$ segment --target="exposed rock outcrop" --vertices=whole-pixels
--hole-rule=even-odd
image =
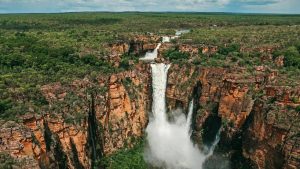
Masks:
[[[142,136],[147,122],[147,110],[149,110],[149,67],[146,65],[137,65],[135,69],[110,76],[100,76],[93,81],[87,78],[80,80],[76,80],[69,85],[64,85],[57,83],[42,86],[41,91],[50,105],[43,112],[22,116],[23,121],[21,123],[13,122],[1,122],[0,139],[1,137],[0,151],[12,157],[18,166],[20,162],[25,163],[24,168],[93,168],[98,160],[105,154],[110,154],[124,147],[132,147],[135,143],[135,139]]]
[[[177,103],[186,108],[188,101],[191,97],[189,94],[196,84],[200,87],[198,101],[199,107],[195,116],[193,137],[196,142],[203,142],[210,135],[206,133],[207,125],[218,125],[210,120],[217,114],[222,120],[222,126],[221,139],[219,144],[220,150],[226,153],[237,162],[243,159],[244,165],[248,163],[251,168],[296,168],[300,165],[299,146],[299,122],[300,118],[298,110],[300,105],[299,101],[300,91],[299,87],[293,88],[285,86],[276,86],[277,78],[277,73],[266,67],[257,67],[254,74],[247,74],[243,69],[237,70],[218,68],[208,68],[198,69],[196,77],[191,76],[196,68],[188,69],[188,66],[180,68],[178,65],[174,65],[170,70],[167,92],[168,105],[170,109],[175,108]],[[181,72],[179,76],[177,72]],[[214,121],[218,120],[215,117]]]
[[[139,70],[141,71],[131,71],[114,75],[111,76],[109,80],[108,103],[108,108],[107,113],[100,118],[104,125],[104,135],[105,139],[104,150],[105,153],[111,153],[121,148],[125,145],[131,146],[135,138],[141,136],[146,125],[147,119],[147,114],[149,99],[149,90],[148,86],[149,78],[147,71]]]
[[[41,154],[42,150],[41,146],[38,144],[33,136],[33,133],[25,126],[12,121],[1,121],[0,123],[1,127],[0,132],[0,149],[1,153],[0,158],[1,161],[4,160],[2,164],[8,161],[7,157],[12,159],[13,166],[17,168],[21,168],[23,169],[30,168],[34,169],[39,167],[38,161],[36,161],[36,158]]]

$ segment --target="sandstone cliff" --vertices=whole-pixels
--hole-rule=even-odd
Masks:
[[[151,106],[151,78],[149,64],[138,63],[130,70],[108,75],[101,74],[96,77],[89,77],[66,84],[55,83],[42,86],[41,90],[49,105],[42,108],[40,112],[31,111],[20,117],[21,121],[0,121],[0,160],[12,161],[17,168],[92,168],[96,165],[101,168],[101,164],[96,163],[104,156],[111,154],[125,147],[130,148],[135,144],[135,140],[143,136]],[[239,67],[225,68],[213,68],[199,67],[188,63],[183,65],[173,64],[169,70],[167,88],[167,104],[169,112],[178,107],[188,110],[189,101],[193,99],[195,104],[192,127],[193,127],[192,139],[202,148],[202,143],[209,145],[221,127],[221,137],[217,151],[224,154],[232,163],[233,168],[240,168],[242,163],[250,168],[274,168],[295,169],[300,165],[299,122],[300,88],[280,84],[282,79],[276,71],[264,66],[256,66],[251,73],[243,68]],[[110,51],[110,62],[118,64],[123,54],[130,52],[140,54],[155,48],[159,38],[155,36],[137,36],[130,43],[125,42],[109,45]],[[193,46],[184,44],[178,46],[180,51],[196,55],[200,52],[209,55],[215,53],[218,47],[197,45]],[[160,53],[174,46],[174,44],[163,44],[159,51],[160,55],[158,61],[167,63]],[[279,57],[275,59],[277,66],[282,66],[284,57]]]
[[[264,70],[257,68],[253,74],[248,74],[242,69],[237,70],[221,68],[200,68],[185,66],[173,65],[170,71],[167,91],[168,105],[170,109],[175,108],[177,103],[186,108],[190,99],[196,99],[196,108],[194,116],[194,128],[193,137],[197,143],[208,143],[212,141],[220,125],[221,128],[221,139],[219,145],[219,151],[229,155],[232,161],[243,161],[244,166],[247,162],[250,168],[296,168],[300,166],[299,145],[299,111],[297,108],[299,104],[300,91],[299,87],[295,88],[291,88],[286,86],[276,86],[277,80],[277,73],[271,70]],[[235,164],[232,164],[234,168],[242,167]]]
[[[132,147],[136,139],[142,136],[147,122],[147,110],[149,110],[149,67],[146,65],[138,65],[135,69],[110,76],[99,76],[93,81],[87,78],[83,80],[77,80],[69,85],[63,85],[59,83],[50,84],[42,87],[41,90],[49,103],[49,107],[42,112],[38,112],[35,114],[26,114],[21,122],[1,122],[1,126],[0,139],[1,137],[0,151],[14,159],[14,162],[21,167],[28,168],[37,168],[41,167],[52,168],[92,168],[98,159],[105,154],[110,154],[124,147]]]

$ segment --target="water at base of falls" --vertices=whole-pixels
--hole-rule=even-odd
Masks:
[[[153,116],[150,120],[146,130],[147,136],[148,146],[145,151],[145,160],[153,166],[158,167],[170,169],[201,169],[203,164],[207,158],[211,155],[215,146],[209,149],[205,154],[199,150],[197,146],[193,144],[190,138],[191,134],[190,129],[192,119],[193,105],[193,101],[191,101],[189,108],[188,116],[186,117],[182,111],[173,111],[172,116],[174,120],[171,122],[168,120],[166,110],[166,101],[165,97],[167,80],[167,75],[170,65],[166,65],[162,63],[158,63],[156,64],[151,64],[152,75],[153,97],[152,110]],[[217,142],[213,144],[214,146]]]

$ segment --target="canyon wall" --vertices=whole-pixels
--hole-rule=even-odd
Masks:
[[[1,121],[1,129],[0,136],[1,140],[0,149],[1,153],[9,154],[18,167],[23,168],[93,168],[98,160],[105,154],[110,154],[124,147],[132,147],[137,139],[143,135],[147,122],[150,98],[149,97],[149,69],[148,65],[137,65],[135,69],[116,74],[109,76],[99,76],[93,81],[86,79],[74,81],[72,84],[66,86],[56,83],[43,86],[41,90],[49,103],[49,107],[42,112],[30,113],[23,116],[21,121]]]
[[[125,147],[133,147],[137,139],[142,137],[148,121],[148,114],[151,109],[151,77],[149,64],[139,62],[130,70],[108,75],[103,74],[74,81],[69,84],[54,83],[42,86],[41,90],[49,105],[38,112],[33,108],[15,121],[0,121],[0,160],[12,164],[17,168],[92,168],[96,165],[101,168],[99,161],[103,156],[111,154]],[[173,64],[169,70],[167,88],[167,107],[169,111],[179,107],[187,110],[189,102],[192,98],[195,102],[192,126],[193,128],[192,139],[203,148],[202,143],[209,144],[221,126],[221,137],[217,151],[226,155],[232,163],[232,168],[239,168],[243,164],[255,169],[272,168],[296,169],[300,164],[299,108],[300,104],[300,88],[279,85],[280,78],[277,71],[261,66],[250,74],[244,68],[203,68],[187,63],[183,65]],[[108,45],[111,51],[110,61],[118,66],[121,56],[129,52],[133,54],[142,53],[155,48],[160,37],[137,37],[130,42]],[[179,50],[194,55],[198,53],[198,47],[183,45],[179,45]],[[201,52],[206,55],[216,52],[216,47],[204,47]],[[166,50],[173,45],[163,44],[159,52]],[[278,65],[282,65],[280,60]]]
[[[255,73],[249,75],[242,69],[206,68],[198,68],[191,66],[180,67],[179,65],[173,65],[170,70],[167,93],[169,109],[174,109],[178,104],[186,109],[190,99],[196,99],[196,103],[197,107],[194,116],[194,126],[193,139],[198,143],[209,143],[213,138],[219,128],[215,126],[221,126],[221,138],[218,151],[227,154],[232,162],[242,162],[244,166],[237,164],[232,164],[233,168],[244,167],[249,164],[249,168],[282,168],[295,169],[300,166],[299,127],[300,122],[299,113],[299,105],[300,87],[293,88],[286,86],[277,86],[277,72],[272,70],[262,70],[257,68]]]

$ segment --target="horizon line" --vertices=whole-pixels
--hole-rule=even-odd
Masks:
[[[288,13],[282,12],[284,13],[265,12],[230,12],[220,11],[210,12],[192,11],[63,11],[61,12],[4,12],[0,12],[0,15],[19,14],[59,14],[78,13],[187,13],[212,14],[247,14],[256,15],[254,14],[261,15],[300,15],[300,13]]]

